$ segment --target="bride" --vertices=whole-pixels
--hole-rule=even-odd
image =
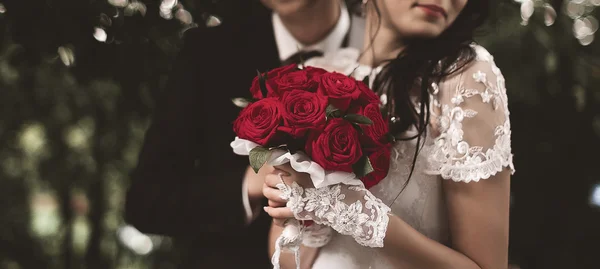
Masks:
[[[381,95],[383,109],[389,118],[390,128],[397,138],[392,151],[391,169],[387,177],[371,189],[340,187],[340,195],[328,199],[314,194],[305,174],[295,172],[288,166],[282,166],[266,176],[263,193],[270,201],[265,211],[275,219],[270,234],[272,245],[279,235],[286,220],[292,218],[309,219],[335,230],[332,235],[325,235],[327,243],[318,247],[302,247],[302,268],[327,269],[331,268],[358,269],[368,268],[469,269],[508,268],[508,233],[510,176],[514,171],[511,152],[509,115],[504,79],[489,53],[482,47],[472,43],[473,32],[486,18],[490,0],[363,0],[366,22],[365,49],[357,61],[352,75],[361,80],[366,74],[369,85]],[[319,205],[316,210],[288,203],[282,196],[280,173],[284,173],[284,181],[302,194],[305,201]],[[326,218],[322,213],[359,204],[358,212],[337,212],[334,218]],[[293,257],[282,255],[282,267],[295,268]],[[341,225],[342,214],[347,217]]]

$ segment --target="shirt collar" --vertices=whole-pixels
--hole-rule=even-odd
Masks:
[[[296,40],[283,24],[278,14],[273,13],[272,18],[274,33],[280,59],[282,61],[287,59],[300,50],[318,50],[324,52],[322,53],[332,52],[340,48],[350,28],[350,18],[348,10],[342,2],[341,7],[341,13],[337,23],[333,30],[322,40],[316,44],[309,46],[305,46]]]

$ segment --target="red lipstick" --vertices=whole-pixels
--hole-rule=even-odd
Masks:
[[[442,7],[435,5],[428,5],[418,4],[417,7],[419,7],[427,13],[428,15],[433,16],[442,16],[445,18],[447,17],[447,13],[446,12]]]

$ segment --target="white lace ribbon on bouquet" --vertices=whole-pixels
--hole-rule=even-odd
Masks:
[[[318,164],[312,161],[306,154],[299,152],[292,154],[287,151],[278,149],[272,151],[268,164],[274,166],[282,165],[288,163],[295,171],[299,172],[308,173],[315,188],[321,188],[338,184],[343,184],[353,186],[363,186],[362,182],[352,173],[337,171],[326,171]],[[279,265],[280,255],[282,251],[290,251],[294,253],[296,261],[297,268],[300,268],[299,257],[299,248],[302,243],[310,247],[321,247],[327,244],[332,234],[332,228],[327,226],[314,223],[314,224],[306,228],[300,221],[291,221],[286,224],[282,233],[276,241],[275,251],[272,259],[272,263],[275,269],[280,269]],[[250,151],[259,145],[250,141],[236,137],[231,146],[236,154],[244,156],[249,155]]]
[[[282,165],[288,163],[295,171],[309,174],[315,188],[320,188],[341,183],[348,185],[362,185],[362,182],[358,179],[354,173],[343,172],[339,171],[326,171],[318,164],[310,160],[308,156],[302,152],[299,152],[292,154],[287,151],[279,149],[276,149],[272,151],[268,164],[274,166]],[[236,154],[245,156],[249,155],[250,151],[259,145],[250,141],[236,137],[231,146]]]

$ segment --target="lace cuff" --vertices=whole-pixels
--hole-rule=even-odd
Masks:
[[[329,226],[340,234],[352,236],[359,244],[369,247],[383,247],[383,242],[389,220],[388,213],[391,209],[362,186],[351,186],[343,184],[332,185],[319,188],[308,188],[304,189],[295,182],[290,186],[279,183],[277,187],[284,193],[283,198],[288,200],[287,205],[293,212],[297,219],[302,220],[311,220],[320,225]]]

